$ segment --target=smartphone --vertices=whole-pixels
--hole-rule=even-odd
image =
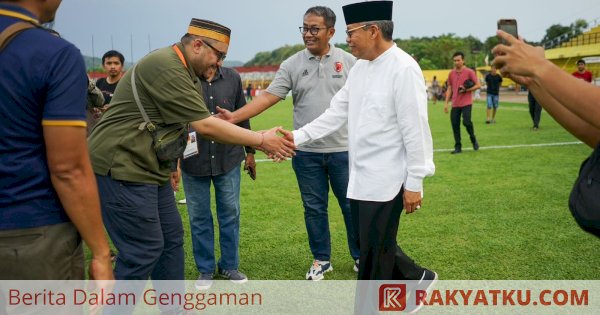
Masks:
[[[518,39],[517,25],[517,21],[514,19],[499,19],[497,23],[497,27],[501,30],[512,35],[513,36]],[[503,39],[502,41],[503,44],[507,44]]]

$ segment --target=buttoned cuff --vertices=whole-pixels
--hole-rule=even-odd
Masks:
[[[421,192],[422,194],[423,188],[423,179],[409,176],[408,177],[405,183],[405,189],[414,192]]]
[[[300,130],[296,130],[292,131],[294,138],[294,143],[297,147],[298,146],[306,142],[310,139],[306,133],[306,132],[301,129]]]

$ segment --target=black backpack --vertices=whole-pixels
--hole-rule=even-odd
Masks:
[[[591,155],[591,156],[584,161],[580,168],[579,176],[574,185],[569,198],[569,207],[574,218],[582,229],[600,238],[600,143]]]

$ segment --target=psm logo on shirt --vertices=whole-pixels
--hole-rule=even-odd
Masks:
[[[343,70],[343,64],[340,62],[335,62],[334,67],[335,65],[335,71],[339,73],[340,72]]]

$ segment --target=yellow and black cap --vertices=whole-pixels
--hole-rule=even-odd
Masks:
[[[231,30],[223,25],[207,20],[192,18],[188,28],[188,33],[190,34],[204,37],[228,44],[230,40]]]

